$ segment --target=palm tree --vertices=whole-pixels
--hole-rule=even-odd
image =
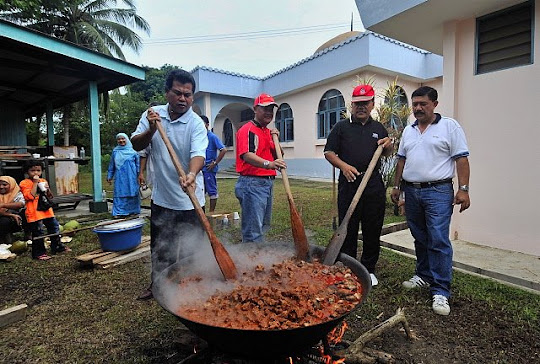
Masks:
[[[40,0],[39,12],[34,9],[13,8],[0,14],[2,18],[66,41],[112,56],[125,60],[121,47],[126,46],[138,52],[142,45],[141,37],[131,29],[141,30],[149,34],[150,26],[143,18],[136,14],[136,8],[132,0],[121,0],[125,8],[116,7],[117,0]],[[72,108],[68,105],[63,111],[64,145],[69,145],[69,121]],[[106,101],[108,95],[103,95]]]
[[[383,158],[383,162],[381,168],[381,173],[386,186],[388,186],[392,183],[397,162],[396,156],[403,130],[407,124],[407,121],[412,111],[408,104],[406,96],[403,89],[398,84],[397,76],[393,81],[387,83],[387,88],[383,91],[384,97],[384,102],[374,109],[378,117],[378,120],[385,126],[388,131],[389,137],[393,138],[394,148],[392,155]]]

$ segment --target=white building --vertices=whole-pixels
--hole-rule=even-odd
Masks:
[[[443,113],[458,120],[464,129],[469,142],[471,170],[471,208],[463,214],[456,213],[453,218],[452,237],[480,244],[522,252],[540,256],[540,241],[537,230],[540,204],[540,155],[537,143],[540,127],[537,104],[540,100],[540,68],[536,60],[539,56],[540,27],[535,27],[540,15],[540,0],[484,0],[480,1],[460,0],[356,0],[364,25],[369,29],[431,51],[444,57],[442,95],[440,102]]]
[[[335,122],[339,121],[342,113],[350,103],[351,93],[359,78],[374,77],[375,88],[379,95],[397,77],[406,102],[410,102],[409,95],[421,85],[428,84],[440,89],[442,84],[442,57],[406,44],[372,32],[347,32],[322,45],[313,55],[268,76],[260,78],[203,67],[197,67],[192,72],[197,83],[194,106],[195,110],[209,117],[215,133],[230,147],[222,165],[224,169],[234,164],[234,135],[241,125],[252,117],[253,99],[262,92],[272,94],[280,106],[276,116],[276,125],[281,131],[289,175],[311,176],[331,178],[332,168],[322,155],[327,135]],[[384,102],[384,97],[378,97],[376,102]]]

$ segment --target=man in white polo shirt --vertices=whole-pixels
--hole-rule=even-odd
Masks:
[[[391,196],[394,203],[398,202],[400,190],[405,191],[405,208],[408,224],[415,241],[415,251],[417,259],[415,275],[409,280],[402,283],[405,288],[430,287],[433,300],[432,307],[435,313],[447,316],[450,312],[449,304],[453,251],[449,236],[449,227],[454,205],[461,205],[460,213],[470,207],[469,190],[469,176],[470,172],[468,158],[469,153],[464,132],[456,120],[442,116],[434,111],[438,103],[438,95],[436,90],[424,85],[412,93],[412,108],[416,121],[404,129],[397,155],[399,159],[396,170],[394,187]],[[452,181],[455,171],[457,171],[459,187],[455,196]]]
[[[188,231],[198,235],[192,241],[202,241],[204,234],[192,202],[184,189],[192,188],[199,203],[203,208],[205,203],[204,181],[201,171],[204,164],[208,142],[207,131],[201,118],[193,111],[192,107],[196,84],[192,75],[183,69],[173,69],[167,76],[165,86],[165,96],[168,104],[153,106],[143,113],[136,129],[131,138],[134,149],[139,151],[149,147],[149,157],[153,167],[154,175],[150,176],[153,182],[151,201],[151,231],[152,283],[156,280],[159,273],[186,255],[182,250],[184,241],[178,233]],[[182,167],[186,172],[186,178],[180,180],[165,144],[157,131],[156,123],[160,122],[177,154]],[[142,299],[152,298],[152,285],[137,298]]]

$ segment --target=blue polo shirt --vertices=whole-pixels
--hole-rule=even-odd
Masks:
[[[168,104],[151,107],[160,115],[162,125],[178,157],[185,172],[188,173],[190,159],[197,156],[205,158],[208,141],[206,128],[203,121],[191,108],[175,121],[169,118]],[[183,191],[179,183],[179,178],[170,156],[160,134],[157,130],[150,141],[149,157],[153,167],[154,174],[152,178],[153,185],[152,194],[152,202],[159,206],[175,210],[193,210],[193,205],[187,194]],[[204,180],[201,171],[196,177],[196,185],[195,194],[201,206],[205,206]],[[146,110],[140,118],[138,126],[132,136],[140,134],[149,129],[149,123],[146,117],[148,112]]]
[[[208,140],[208,146],[206,150],[206,158],[204,167],[202,171],[207,172],[206,166],[217,159],[218,152],[225,148],[225,147],[219,138],[212,132],[208,130],[207,134]],[[219,169],[217,164],[212,170],[212,173],[217,173]]]

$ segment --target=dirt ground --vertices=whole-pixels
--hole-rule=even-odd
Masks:
[[[155,300],[141,302],[134,299],[148,283],[148,262],[146,258],[107,270],[80,268],[74,259],[74,254],[57,256],[49,262],[32,261],[26,253],[15,261],[0,265],[0,309],[24,303],[29,306],[26,320],[0,329],[0,351],[5,363],[209,363],[215,360],[199,356],[187,361],[195,349],[205,348],[204,343],[185,328],[173,315],[161,308]],[[497,283],[485,283],[465,274],[456,274],[450,316],[444,317],[432,313],[429,291],[407,291],[401,288],[401,281],[413,271],[414,261],[383,250],[378,269],[379,285],[372,290],[366,301],[346,318],[349,327],[343,339],[352,342],[363,333],[392,316],[399,307],[404,308],[407,319],[416,339],[409,342],[400,326],[392,328],[366,346],[392,355],[395,363],[540,363],[540,329],[536,312],[531,313],[532,320],[517,319],[513,312],[516,302],[527,300],[528,307],[540,308],[537,295],[524,295],[517,289],[508,291]],[[506,298],[503,304],[491,299],[475,299],[466,289],[475,289],[476,285],[486,291],[486,297],[501,293]],[[88,247],[78,247],[80,251],[90,251]]]
[[[408,290],[400,288],[400,282],[395,280],[390,274],[396,263],[383,259],[378,276],[382,284],[374,288],[367,304],[372,308],[378,307],[374,312],[380,311],[380,318],[372,318],[361,308],[347,318],[349,329],[344,338],[352,341],[367,330],[393,315],[397,306],[404,307],[407,320],[416,339],[409,341],[400,326],[388,330],[379,338],[369,343],[368,347],[391,354],[397,363],[527,363],[540,362],[540,327],[534,324],[526,323],[517,325],[507,307],[484,301],[471,299],[459,291],[459,287],[454,287],[454,297],[450,300],[451,312],[449,316],[442,316],[434,314],[431,308],[431,296],[427,290]],[[471,276],[458,274],[462,279],[467,279]]]

